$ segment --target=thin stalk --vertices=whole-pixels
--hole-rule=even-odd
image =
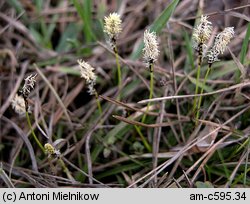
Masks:
[[[69,170],[66,166],[64,162],[60,157],[58,160],[58,161],[60,164],[63,170],[66,174],[69,180],[70,179],[71,181],[75,181],[75,180],[71,174]]]
[[[205,75],[204,81],[203,81],[201,90],[200,94],[203,94],[204,88],[209,74],[211,69],[212,64],[209,64],[209,66]],[[198,107],[197,106],[196,119],[196,125],[197,125],[199,117],[201,104],[202,100],[202,96],[199,96]]]
[[[135,128],[141,138],[142,141],[144,145],[149,152],[152,152],[152,148],[151,147],[144,136],[143,135],[139,127],[135,125]]]
[[[45,150],[43,146],[40,142],[35,134],[31,124],[30,119],[28,112],[27,110],[26,112],[26,117],[28,124],[29,127],[32,135],[34,139],[44,154],[45,154]]]
[[[117,67],[118,86],[119,91],[120,91],[121,87],[121,78],[122,80],[121,73],[121,69],[119,59],[118,50],[116,44],[113,49],[113,50],[115,54]],[[120,98],[120,94],[119,92],[118,98],[119,100]]]
[[[154,80],[154,75],[152,70],[150,73],[150,92],[149,99],[152,99],[153,95],[153,90],[154,86],[153,88]]]
[[[247,148],[246,152],[247,150],[246,159],[244,171],[243,185],[246,187],[247,177],[247,172],[249,171],[248,167],[248,163],[249,159],[248,161],[249,156],[250,146],[250,140],[248,137],[247,141],[248,140]]]
[[[154,68],[152,63],[151,62],[149,66],[150,72],[150,88],[149,99],[152,99],[153,95],[153,91],[154,77],[153,68]],[[149,152],[152,152],[152,149],[148,143],[146,139],[143,135],[140,129],[141,128],[135,125],[135,127],[143,142],[145,147],[146,147]],[[147,104],[146,112],[143,116],[141,122],[144,123],[150,106],[150,103]]]
[[[199,57],[199,59],[197,71],[196,81],[195,96],[196,94],[197,95],[199,90],[199,86],[198,86],[200,78],[201,64],[201,57]],[[194,97],[193,112],[195,112],[197,105],[197,97],[196,96]]]
[[[51,170],[54,175],[58,174],[57,173],[56,167],[54,166],[52,162],[52,158],[50,157],[48,157],[48,162]]]
[[[154,78],[153,67],[154,69],[152,62],[149,67],[150,69],[150,88],[149,99],[152,99],[153,95],[153,88]],[[147,104],[146,113],[143,115],[142,120],[141,122],[144,123],[146,118],[146,115],[148,114],[146,114],[148,111],[151,103],[150,102]]]
[[[98,108],[100,116],[101,115],[103,111],[102,110],[101,104],[100,103],[99,96],[96,90],[95,91],[95,95],[96,101]]]

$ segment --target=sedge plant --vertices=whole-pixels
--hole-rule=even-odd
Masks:
[[[30,74],[26,79],[25,77],[25,82],[21,90],[20,91],[20,95],[16,94],[12,100],[12,106],[15,111],[19,114],[21,115],[25,114],[28,125],[32,135],[35,141],[44,154],[45,152],[45,150],[43,146],[37,137],[32,127],[30,117],[29,115],[30,109],[28,100],[31,90],[34,89],[36,81],[36,74],[34,75]]]
[[[197,51],[198,55],[198,64],[196,76],[196,80],[195,95],[199,93],[199,84],[201,69],[202,62],[203,60],[204,52],[207,46],[206,45],[207,42],[211,35],[212,28],[211,23],[211,22],[206,19],[209,17],[201,15],[201,18],[200,23],[194,28],[193,37],[193,46],[196,51]],[[197,101],[197,97],[195,96],[193,106],[193,112],[198,111],[197,108],[198,104]]]
[[[158,57],[160,52],[159,51],[156,33],[154,32],[150,32],[149,30],[145,30],[144,35],[144,40],[143,57],[146,64],[146,68],[149,70],[150,74],[150,88],[149,99],[152,99],[153,95],[154,83],[154,64],[156,61]],[[135,127],[143,142],[146,148],[151,152],[151,148],[147,141],[141,132],[140,128],[137,126],[135,126]],[[146,119],[147,112],[149,111],[150,103],[148,103],[146,108],[146,112],[142,117],[142,118],[141,122],[144,123]]]
[[[154,81],[154,64],[156,61],[158,57],[160,52],[159,51],[156,33],[155,32],[151,32],[147,30],[145,30],[144,35],[144,40],[143,57],[146,64],[146,68],[150,71],[150,88],[149,99],[152,99],[153,95]],[[144,122],[146,118],[146,114],[144,114],[142,118],[142,123]],[[150,103],[149,104],[148,102],[146,111],[147,113],[150,106]]]
[[[100,116],[102,113],[102,108],[100,103],[99,96],[94,86],[95,86],[97,77],[95,73],[94,72],[95,69],[89,64],[83,60],[77,60],[77,62],[78,62],[81,74],[81,77],[85,79],[88,86],[88,93],[91,95],[95,95],[95,97],[97,105],[99,112]]]
[[[234,35],[234,28],[232,27],[228,27],[223,30],[223,31],[216,35],[213,46],[212,47],[208,53],[208,55],[206,56],[208,59],[208,68],[206,72],[200,93],[201,94],[203,93],[205,85],[213,63],[220,60],[218,58],[219,54],[223,54],[227,46],[231,39]],[[202,100],[202,96],[200,96],[198,101],[198,105],[197,107],[198,111],[196,113],[196,124],[199,118],[199,111],[201,104]]]
[[[48,156],[48,159],[51,165],[51,158],[54,157],[55,157],[62,168],[64,172],[71,181],[75,181],[75,180],[71,174],[69,170],[65,164],[62,158],[60,151],[55,148],[54,146],[49,143],[46,143],[44,146],[45,152]]]
[[[65,172],[69,179],[74,180],[65,164],[62,159],[61,156],[60,152],[53,147],[53,146],[48,143],[47,143],[43,146],[37,137],[32,127],[30,118],[29,114],[30,112],[30,108],[28,100],[31,90],[34,89],[37,75],[32,75],[32,74],[25,78],[25,82],[21,90],[20,91],[21,95],[16,94],[12,100],[12,107],[18,114],[23,115],[25,114],[29,128],[34,139],[37,144],[44,154],[48,154],[48,158],[50,158],[53,154],[53,156],[57,155],[58,161],[62,168],[64,172]]]
[[[110,15],[104,18],[104,31],[109,37],[109,41],[115,55],[117,68],[118,87],[119,91],[120,91],[122,84],[122,77],[121,68],[120,64],[118,51],[117,46],[117,39],[122,30],[121,24],[122,22],[119,14],[115,13],[111,13]],[[118,94],[118,99],[120,99],[120,94]]]

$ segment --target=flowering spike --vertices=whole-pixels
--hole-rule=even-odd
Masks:
[[[60,151],[55,149],[51,144],[47,143],[44,145],[45,151],[48,155],[48,157],[53,156],[51,155],[56,156],[60,156]]]
[[[83,77],[86,81],[88,84],[89,91],[88,91],[90,94],[91,95],[95,94],[95,90],[94,86],[96,83],[96,78],[97,78],[95,73],[94,72],[94,68],[86,62],[83,60],[77,60],[78,63],[80,67],[81,77]]]
[[[201,18],[200,23],[194,28],[193,37],[193,46],[198,52],[201,57],[203,54],[203,50],[205,49],[206,45],[206,43],[210,37],[212,29],[211,22],[206,19],[209,17],[201,15]]]
[[[119,14],[115,13],[111,13],[109,16],[104,18],[104,32],[107,33],[113,46],[115,45],[117,37],[118,37],[119,33],[121,33],[122,30],[121,25],[122,22]]]
[[[25,114],[26,110],[25,101],[23,97],[18,95],[17,93],[12,100],[11,103],[12,107],[15,111],[17,113],[20,115],[21,115]]]
[[[28,76],[25,80],[24,86],[23,86],[21,91],[24,98],[24,99],[28,98],[29,95],[32,89],[34,89],[35,84],[37,75],[36,73],[34,76],[32,74]]]
[[[213,46],[209,52],[209,54],[207,56],[208,60],[208,64],[211,64],[216,61],[220,61],[219,60],[218,58],[219,54],[223,54],[232,37],[234,36],[234,28],[232,27],[227,27],[220,33],[215,37],[214,45]]]
[[[147,30],[145,30],[144,35],[144,45],[143,52],[144,56],[143,57],[146,63],[147,63],[147,67],[150,67],[157,59],[159,55],[159,51],[158,46],[157,37],[155,32],[151,32]]]

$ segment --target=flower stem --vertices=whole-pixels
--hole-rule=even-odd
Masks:
[[[117,67],[118,82],[118,88],[120,92],[121,86],[121,78],[122,80],[121,73],[121,69],[119,59],[118,50],[116,44],[113,49],[113,50],[115,54]],[[120,99],[120,93],[118,96],[118,99]]]
[[[150,88],[149,99],[152,99],[153,95],[153,90],[154,86],[153,88],[154,81],[154,78],[153,67],[154,69],[153,64],[150,64],[149,69],[150,67]],[[147,104],[146,112],[143,116],[142,119],[142,121],[140,122],[144,123],[146,118],[146,114],[148,112],[150,105],[150,103]]]
[[[26,112],[26,117],[28,124],[29,127],[32,135],[34,139],[44,154],[45,154],[45,150],[41,143],[40,142],[35,134],[31,124],[30,119],[28,112],[27,110]]]
[[[152,99],[153,95],[153,90],[154,86],[153,88],[154,79],[154,75],[152,70],[150,73],[150,92],[149,99]]]
[[[152,62],[149,66],[150,70],[150,88],[149,99],[152,99],[153,95],[153,91],[154,77],[153,69],[153,65]],[[141,131],[140,127],[139,127],[135,125],[135,127],[142,140],[142,141],[149,152],[152,152],[152,149],[143,135]],[[143,116],[141,122],[144,123],[146,119],[147,113],[149,109],[150,105],[150,103],[147,104],[146,112]]]
[[[141,128],[135,125],[135,128],[141,138],[142,141],[144,145],[148,151],[148,152],[152,152],[152,148],[151,147],[144,136],[143,135],[140,129]]]
[[[72,180],[70,181],[75,181],[75,180],[71,174],[69,170],[66,166],[63,160],[59,157],[58,161],[60,164],[65,174],[67,175],[68,179]]]
[[[211,68],[211,65],[213,64],[209,64],[209,66],[205,75],[204,81],[203,81],[201,90],[200,94],[203,94],[204,89],[207,79],[208,76],[210,72]],[[199,96],[197,111],[196,116],[196,123],[195,121],[196,125],[197,125],[199,117],[201,104],[202,100],[202,96]]]
[[[99,96],[96,90],[95,91],[95,95],[96,101],[98,108],[100,116],[102,113],[102,108],[100,103]]]
[[[198,86],[200,78],[201,66],[202,57],[199,55],[198,64],[196,79],[196,84],[195,93],[196,94],[194,95],[198,94],[199,90],[199,84]],[[197,104],[197,98],[196,95],[194,98],[193,108],[193,112],[197,111],[196,110]]]

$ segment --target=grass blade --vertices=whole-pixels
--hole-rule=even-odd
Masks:
[[[250,37],[250,23],[248,23],[247,29],[245,37],[243,41],[242,48],[240,54],[240,60],[241,64],[245,65],[244,64],[245,60],[248,46],[248,44]],[[239,69],[236,73],[236,82],[240,82],[240,79],[241,73]]]
[[[77,12],[81,18],[84,24],[83,29],[84,34],[86,42],[88,43],[93,42],[91,41],[95,39],[94,31],[93,33],[92,29],[92,13],[91,15],[92,7],[92,1],[90,0],[84,0],[84,3],[82,4],[77,0],[73,0],[73,3],[77,11]]]
[[[193,56],[193,48],[191,42],[192,42],[190,38],[189,37],[188,33],[185,30],[184,35],[185,43],[185,47],[187,54],[187,61],[188,65],[191,65],[192,70],[196,69],[195,68],[195,66]],[[185,66],[186,70],[184,71],[188,72],[190,71],[190,67],[189,69],[190,66]]]
[[[250,39],[250,23],[248,23],[248,25],[246,35],[243,42],[242,48],[240,54],[240,61],[243,65],[244,64],[247,51],[249,39]]]
[[[79,31],[79,30],[76,25],[77,24],[69,24],[63,33],[58,44],[56,48],[56,51],[61,52],[65,52],[69,50],[72,46],[70,42],[69,44],[70,39],[76,39],[77,35],[77,34]]]

